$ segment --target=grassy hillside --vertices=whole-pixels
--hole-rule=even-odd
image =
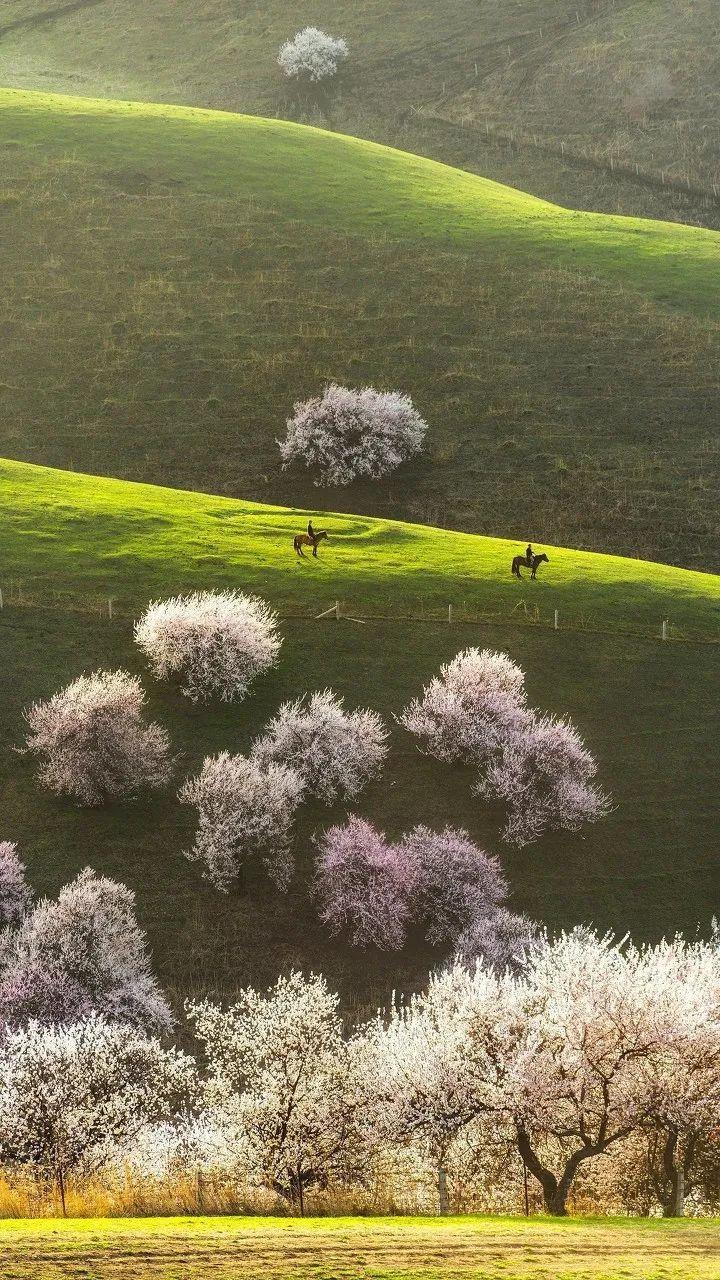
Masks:
[[[552,836],[521,852],[504,849],[498,841],[499,815],[471,800],[469,771],[444,767],[419,755],[407,734],[394,727],[387,775],[364,795],[357,809],[394,836],[416,822],[464,824],[481,844],[499,853],[512,885],[514,905],[556,926],[584,920],[649,937],[706,922],[719,905],[720,873],[715,855],[719,745],[717,700],[720,579],[670,568],[553,548],[542,578],[517,584],[508,573],[512,543],[356,516],[317,514],[331,535],[317,561],[296,561],[290,541],[307,513],[3,463],[1,472],[0,579],[6,605],[0,614],[0,659],[7,678],[0,693],[1,836],[19,840],[38,888],[52,892],[86,863],[125,880],[137,891],[140,916],[149,933],[161,979],[174,991],[212,987],[228,992],[243,981],[265,982],[291,964],[320,967],[352,1002],[373,1003],[392,986],[419,982],[435,955],[417,938],[401,956],[358,952],[330,939],[318,925],[306,889],[313,832],[343,815],[343,807],[303,809],[296,849],[300,873],[287,898],[274,892],[259,875],[244,892],[223,896],[203,884],[182,853],[192,838],[191,815],[168,793],[97,811],[81,810],[37,791],[31,762],[13,751],[22,739],[22,707],[88,668],[114,665],[144,671],[132,642],[131,621],[149,598],[202,586],[236,586],[261,592],[281,612],[284,641],[280,664],[239,707],[194,708],[170,688],[146,679],[152,713],[168,727],[181,758],[177,781],[209,752],[244,749],[283,699],[329,684],[354,705],[372,705],[390,720],[440,664],[469,643],[503,648],[524,666],[532,703],[574,719],[601,761],[601,782],[612,791],[617,808],[607,821],[579,836]],[[370,621],[311,620],[337,598],[345,614]],[[660,619],[669,617],[674,642],[659,639]],[[447,623],[447,602],[455,604],[455,623]],[[554,609],[560,610],[561,630],[552,631]],[[114,618],[108,618],[107,597],[114,597]]]
[[[185,103],[253,113],[286,115],[304,108],[290,99],[275,62],[278,45],[301,26],[312,22],[348,38],[353,56],[331,110],[333,127],[448,159],[568,203],[644,213],[649,195],[640,187],[619,183],[616,175],[554,162],[545,154],[488,147],[485,123],[519,134],[536,135],[550,146],[564,143],[569,155],[586,152],[601,160],[637,164],[645,171],[711,187],[718,182],[718,89],[714,59],[719,19],[713,0],[450,0],[441,6],[429,0],[368,0],[359,7],[344,0],[266,0],[260,5],[243,0],[149,0],[141,6],[131,0],[6,0],[0,18],[0,82],[17,87]],[[465,136],[455,138],[424,125],[423,115],[466,121]],[[668,188],[652,193],[652,213],[665,217],[678,203]]]
[[[0,1240],[14,1280],[48,1280],[60,1273],[71,1280],[89,1275],[103,1280],[127,1275],[127,1258],[132,1257],[144,1278],[161,1280],[179,1268],[186,1280],[205,1280],[210,1258],[217,1280],[236,1280],[239,1265],[246,1280],[286,1275],[290,1255],[293,1277],[327,1280],[340,1274],[354,1280],[370,1276],[376,1279],[451,1280],[469,1275],[481,1280],[543,1280],[550,1275],[568,1280],[648,1280],[649,1275],[677,1280],[710,1280],[717,1275],[716,1259],[720,1233],[716,1221],[651,1221],[619,1219],[528,1221],[519,1218],[373,1219],[348,1218],[272,1219],[195,1217],[191,1219],[152,1218],[31,1221],[27,1219],[0,1223]]]
[[[720,332],[714,312],[720,273],[719,234],[676,225],[572,212],[487,180],[372,144],[279,122],[190,110],[5,92],[0,95],[0,143],[5,164],[0,199],[7,265],[0,378],[4,453],[28,461],[304,505],[318,498],[305,473],[280,472],[276,440],[295,398],[314,393],[328,378],[407,389],[431,424],[428,456],[380,485],[359,485],[328,497],[329,504],[499,534],[605,549],[719,569],[717,504],[720,457],[712,424],[717,413]]]

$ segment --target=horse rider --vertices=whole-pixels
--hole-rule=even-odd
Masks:
[[[533,561],[533,551],[532,544],[529,543],[526,549],[525,555],[527,566],[531,568]]]
[[[308,519],[307,533],[313,544],[315,543],[315,534],[312,523],[312,519]]]

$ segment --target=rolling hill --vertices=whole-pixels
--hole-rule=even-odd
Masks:
[[[504,649],[524,666],[532,703],[574,719],[601,762],[601,777],[617,805],[609,819],[580,836],[556,835],[520,852],[503,848],[498,839],[498,815],[470,798],[470,774],[424,758],[396,725],[387,773],[360,800],[356,809],[394,835],[416,823],[465,825],[482,845],[498,852],[511,881],[514,905],[555,926],[585,920],[645,937],[706,923],[718,906],[720,875],[716,854],[719,749],[716,694],[719,666],[720,578],[664,566],[550,547],[544,576],[517,584],[508,571],[515,543],[347,514],[317,515],[331,533],[318,561],[297,561],[290,543],[306,512],[3,462],[0,466],[1,662],[7,678],[0,693],[1,836],[19,841],[37,888],[51,892],[87,863],[133,886],[162,980],[177,994],[198,988],[230,993],[240,982],[265,982],[290,964],[319,968],[340,985],[348,1003],[371,1004],[391,986],[420,981],[435,955],[418,939],[401,956],[357,952],[329,938],[318,925],[306,891],[312,833],[345,812],[315,805],[304,808],[296,842],[300,875],[286,898],[252,878],[246,894],[221,895],[204,884],[180,852],[191,842],[191,815],[168,793],[98,810],[81,810],[37,790],[31,762],[13,751],[22,741],[22,707],[85,670],[118,665],[143,673],[152,715],[167,725],[180,758],[177,782],[210,752],[243,749],[283,699],[329,685],[355,705],[371,705],[391,720],[439,664],[470,643]],[[151,598],[203,586],[245,588],[260,592],[279,610],[284,641],[279,668],[263,678],[241,706],[198,708],[148,677],[132,642],[132,619]],[[344,617],[314,620],[338,598]],[[670,643],[659,640],[661,619],[670,618]],[[454,624],[447,622],[447,603],[454,603]]]
[[[4,91],[0,94],[1,212],[6,269],[0,381],[3,452],[26,461],[291,504],[314,505],[318,494],[305,474],[280,471],[276,440],[294,400],[316,392],[327,379],[394,387],[410,393],[431,425],[428,456],[382,483],[332,493],[325,504],[508,536],[608,550],[719,569],[716,493],[720,470],[716,433],[720,331],[714,311],[720,277],[720,236],[705,229],[571,211],[474,175],[370,143],[288,123],[205,111]]]
[[[311,22],[348,38],[353,57],[330,111],[332,127],[430,155],[491,175],[563,203],[663,216],[718,219],[720,207],[706,208],[671,191],[669,183],[690,183],[711,193],[718,181],[717,7],[712,0],[449,0],[441,6],[429,0],[368,0],[360,6],[344,0],[263,0],[146,0],[5,0],[0,17],[0,82],[15,87],[190,104],[265,115],[313,114],[312,104],[292,99],[274,62],[279,44],[298,28]],[[619,177],[618,165],[656,178],[652,190]],[[487,127],[515,136],[514,146],[493,146]],[[456,132],[441,127],[447,121],[466,126]],[[585,155],[605,168],[578,162]],[[552,157],[562,144],[565,157]]]

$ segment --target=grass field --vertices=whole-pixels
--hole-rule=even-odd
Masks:
[[[289,124],[206,112],[7,92],[0,94],[1,214],[6,272],[0,388],[3,452],[26,461],[308,506],[318,497],[306,475],[280,471],[276,440],[295,399],[313,393],[329,378],[408,390],[431,424],[427,456],[379,485],[357,485],[323,499],[327,505],[485,532],[621,552],[717,570],[719,451],[712,425],[720,397],[720,328],[714,312],[720,269],[718,232],[569,211],[469,174],[363,142]]]
[[[720,1228],[714,1220],[674,1222],[612,1219],[548,1221],[473,1217],[452,1219],[307,1219],[303,1221],[275,1219],[196,1219],[1,1221],[0,1240],[4,1280],[117,1280],[203,1280],[211,1273],[219,1280],[262,1280],[270,1274],[293,1280],[311,1276],[318,1280],[370,1280],[581,1280],[716,1280]]]
[[[30,762],[13,751],[22,739],[21,707],[86,669],[121,665],[142,672],[130,622],[149,598],[202,586],[234,586],[259,591],[281,611],[284,642],[279,669],[258,682],[252,697],[238,707],[194,708],[171,688],[147,680],[151,713],[167,725],[181,757],[177,781],[209,752],[244,749],[281,700],[329,684],[355,705],[372,705],[390,719],[439,665],[468,643],[501,647],[524,665],[532,703],[573,717],[601,761],[601,779],[618,806],[608,820],[581,836],[551,836],[523,852],[504,850],[497,840],[500,815],[471,801],[468,771],[443,767],[419,755],[407,735],[394,727],[388,770],[357,808],[393,835],[418,822],[464,824],[481,844],[499,852],[512,886],[513,904],[554,926],[588,920],[645,938],[707,922],[718,906],[720,875],[716,855],[719,747],[716,692],[720,658],[718,643],[719,579],[656,565],[551,548],[544,576],[518,584],[508,572],[513,543],[359,517],[317,515],[332,534],[317,561],[297,562],[290,541],[307,513],[3,463],[1,471],[0,578],[6,601],[0,616],[0,656],[7,679],[0,693],[3,838],[19,840],[37,888],[52,892],[87,863],[132,885],[162,981],[175,993],[208,988],[228,993],[245,981],[265,983],[290,965],[320,968],[341,989],[347,1004],[368,1008],[397,987],[420,983],[437,956],[418,938],[399,956],[356,952],[319,929],[307,891],[312,832],[343,816],[343,808],[304,807],[297,837],[298,876],[287,898],[276,894],[259,875],[228,898],[205,886],[181,854],[191,841],[191,814],[176,803],[172,792],[97,811],[80,810],[37,791]],[[308,621],[337,598],[346,614],[372,618],[364,625],[347,620]],[[673,643],[661,644],[661,619],[670,618]],[[455,605],[455,623],[447,623],[447,602]],[[551,630],[556,607],[564,630]],[[107,617],[107,597],[114,597],[114,619]]]
[[[640,212],[643,193],[608,178],[603,188],[586,169],[575,183],[571,166],[555,166],[541,155],[494,154],[483,141],[485,122],[609,159],[640,164],[643,169],[710,185],[718,180],[718,93],[714,59],[718,30],[717,6],[710,0],[482,0],[450,0],[441,7],[429,0],[366,0],[361,7],[346,0],[265,0],[262,5],[234,0],[205,0],[201,6],[169,0],[88,0],[53,20],[36,21],[37,14],[65,8],[67,0],[4,0],[0,25],[25,22],[0,38],[0,83],[26,88],[192,104],[285,117],[293,108],[275,62],[278,45],[299,27],[311,22],[348,38],[353,55],[331,113],[334,128],[398,143],[405,135],[413,152],[434,144],[436,158],[449,159],[447,137],[424,137],[420,117],[424,110],[467,122],[465,136],[457,141],[459,164],[507,172],[509,181],[564,202],[581,199],[584,184],[605,209],[623,201],[626,212]],[[672,196],[655,192],[655,217],[671,207]]]

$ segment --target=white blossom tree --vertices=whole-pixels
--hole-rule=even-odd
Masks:
[[[63,1027],[47,1027],[33,1021],[26,1027],[8,1031],[0,1045],[0,1160],[7,1166],[22,1166],[55,1182],[65,1214],[67,1184],[72,1176],[86,1177],[101,1170],[116,1153],[119,1145],[133,1139],[145,1126],[171,1117],[193,1094],[193,1063],[176,1049],[166,1049],[134,1028],[112,1024],[95,1015]]]
[[[204,877],[222,891],[227,892],[244,867],[258,858],[262,859],[269,875],[280,889],[286,889],[292,876],[293,865],[290,847],[294,817],[303,795],[303,779],[295,770],[283,764],[264,765],[246,757],[225,752],[206,758],[197,777],[186,780],[179,793],[180,802],[194,806],[198,814],[198,826],[193,848],[185,854],[190,860],[201,862]]]
[[[352,1043],[344,1038],[337,997],[329,992],[322,977],[294,972],[263,994],[250,987],[241,993],[237,1002],[226,1011],[208,1002],[189,1004],[188,1014],[203,1045],[208,1068],[204,1097],[216,1120],[228,1131],[257,1181],[280,1195],[303,1213],[308,1190],[325,1187],[335,1179],[361,1179],[366,1165],[366,1146],[359,1121],[363,1102],[362,1077],[356,1065]]]
[[[41,899],[32,911],[27,912],[16,927],[5,930],[0,948],[0,1020],[13,1027],[33,1018],[44,1024],[74,1021],[95,1012],[105,1015],[109,1020],[149,1031],[167,1031],[173,1023],[172,1015],[151,971],[145,939],[136,922],[133,893],[125,886],[86,869],[60,891],[57,900]]]
[[[399,950],[405,942],[407,928],[412,916],[416,887],[416,868],[397,845],[392,845],[366,821],[352,814],[344,826],[333,826],[319,838],[314,885],[321,920],[335,932],[349,927],[354,945],[376,945],[382,949]]]
[[[400,724],[419,739],[423,752],[441,761],[480,764],[492,760],[509,728],[524,725],[527,716],[524,674],[520,667],[504,654],[472,647],[460,652],[448,663],[441,667],[440,675],[432,678],[420,697],[413,700],[398,718]]]
[[[662,995],[640,953],[581,928],[533,949],[520,978],[515,979],[523,993],[523,1033],[508,1072],[508,1104],[514,1120],[518,1150],[530,1174],[540,1183],[547,1212],[566,1215],[567,1200],[582,1163],[611,1151],[643,1123],[649,1109],[643,1067],[664,1048],[667,1025],[661,1009]]]
[[[700,942],[690,945],[678,936],[672,941],[642,950],[639,962],[653,991],[657,1022],[665,1025],[661,1050],[643,1061],[646,1117],[643,1124],[651,1139],[650,1169],[655,1192],[666,1217],[683,1216],[686,1197],[693,1193],[701,1176],[703,1159],[709,1148],[717,1147],[718,1116],[720,1112],[720,952],[716,945]]]
[[[343,38],[334,37],[315,27],[310,26],[303,29],[281,46],[277,61],[284,75],[290,79],[315,84],[334,78],[343,62],[347,60],[349,53],[348,45]]]
[[[526,717],[521,725],[508,725],[502,735],[501,748],[482,770],[475,791],[480,797],[501,800],[507,805],[508,817],[502,837],[510,843],[521,846],[536,840],[548,830],[561,829],[577,832],[586,823],[598,821],[610,812],[611,800],[593,781],[597,771],[597,763],[570,721],[532,715]]]
[[[8,841],[0,841],[0,926],[17,926],[29,910],[32,902],[32,894],[25,877],[25,866],[18,854],[16,845]]]
[[[317,472],[316,484],[345,486],[358,478],[377,479],[392,471],[422,450],[427,424],[414,407],[410,398],[397,392],[381,392],[371,387],[356,390],[334,384],[327,385],[322,396],[294,404],[294,416],[288,420],[285,440],[278,442],[284,465],[298,463]]]
[[[183,694],[196,703],[218,695],[223,701],[243,700],[254,678],[275,665],[281,644],[277,631],[277,617],[260,598],[229,590],[221,592],[201,592],[152,603],[135,626],[135,641],[146,656],[154,675],[159,679],[178,678]]]
[[[24,714],[30,731],[26,740],[27,750],[41,758],[40,782],[54,793],[72,797],[87,805],[96,805],[125,796],[142,787],[161,787],[168,781],[171,771],[168,734],[161,726],[143,720],[145,696],[138,679],[119,669],[113,672],[99,671],[79,678],[47,700],[34,703]]]
[[[372,710],[345,711],[343,700],[327,689],[296,701],[285,703],[253,745],[252,757],[264,765],[278,763],[291,767],[302,777],[306,792],[329,804],[338,799],[355,799],[370,781],[380,773],[387,754],[387,732],[380,717]]]
[[[518,993],[512,978],[478,967],[471,971],[457,963],[431,977],[426,991],[382,1014],[366,1029],[368,1085],[368,1096],[372,1099],[367,1118],[380,1139],[392,1143],[422,1145],[436,1169],[440,1212],[448,1212],[447,1165],[452,1146],[475,1119],[489,1117],[499,1133],[510,1126],[506,1083],[507,1065],[522,1034],[522,1023],[518,1017]]]

